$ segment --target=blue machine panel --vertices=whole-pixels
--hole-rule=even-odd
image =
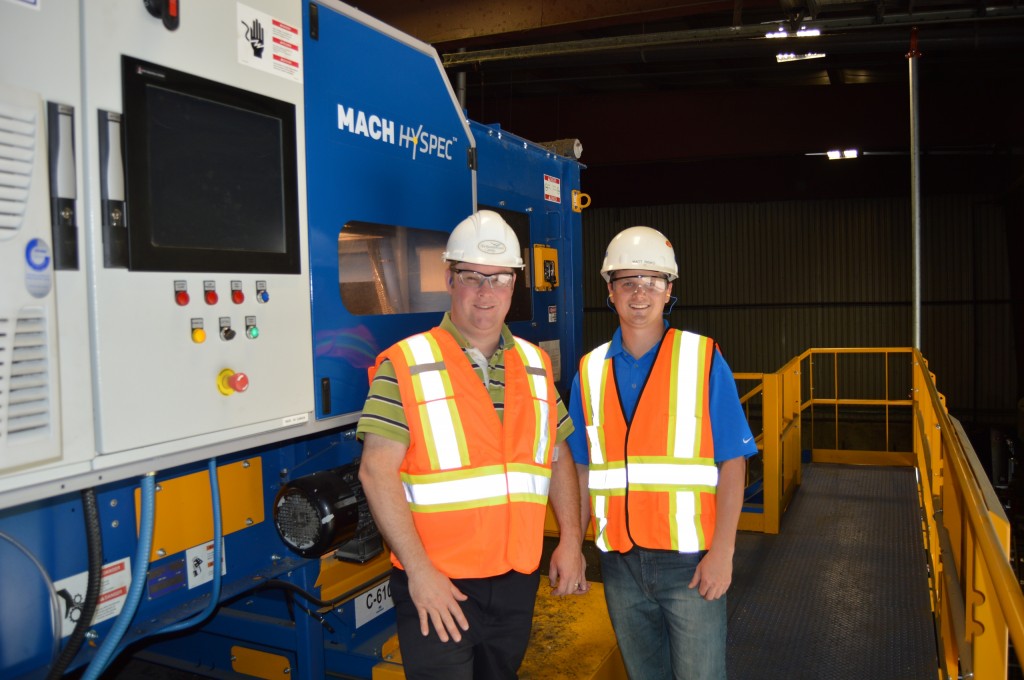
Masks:
[[[381,253],[368,235],[379,225],[447,233],[474,209],[473,172],[468,163],[473,139],[434,49],[344,6],[319,3],[304,8],[305,94],[314,366],[318,419],[360,411],[366,396],[367,370],[379,352],[411,331],[436,325],[439,312],[353,314],[339,292],[341,282],[364,283],[368,295],[390,296],[398,285],[385,270],[400,253]],[[342,245],[369,253],[359,271],[344,272]],[[354,235],[346,243],[346,229]]]
[[[522,246],[527,252],[525,279],[530,280],[529,303],[524,311],[514,298],[509,325],[513,333],[545,348],[551,356],[557,385],[566,397],[582,351],[582,288],[579,284],[582,265],[582,224],[579,209],[574,209],[573,194],[580,191],[580,163],[494,126],[470,122],[477,145],[478,169],[477,178],[479,207],[498,210],[516,230]],[[543,245],[558,252],[557,284],[549,290],[538,290],[534,284],[534,245]]]
[[[119,638],[117,654],[132,642],[146,659],[214,675],[231,673],[235,645],[283,658],[291,677],[306,680],[332,675],[370,678],[384,641],[394,633],[394,611],[366,618],[367,596],[382,597],[387,587],[366,563],[354,568],[361,582],[325,605],[314,600],[332,587],[331,557],[303,557],[288,548],[275,527],[276,496],[284,486],[320,472],[354,464],[362,453],[350,422],[362,407],[368,385],[366,371],[379,352],[402,337],[437,324],[448,304],[440,255],[450,230],[476,207],[499,210],[517,231],[527,265],[510,318],[513,333],[546,347],[560,371],[558,385],[565,392],[581,353],[581,221],[572,196],[580,187],[580,163],[496,128],[466,121],[433,49],[335,1],[303,2],[304,89],[307,178],[307,203],[317,417],[352,416],[323,424],[322,431],[291,440],[217,454],[219,508],[261,508],[260,517],[223,533],[224,574],[219,584],[196,578],[207,536],[181,546],[167,544],[139,566],[136,551],[148,536],[179,538],[180,517],[206,497],[206,489],[183,500],[171,489],[182,478],[208,475],[207,460],[156,470],[153,480],[166,505],[149,525],[138,521],[136,499],[141,479],[105,480],[87,492],[96,499],[98,529],[86,532],[84,495],[67,494],[0,511],[0,678],[41,678],[74,627],[89,564],[89,548],[99,548],[111,578],[100,598],[108,610],[94,617],[90,635],[67,669],[99,670],[100,646]],[[556,285],[536,286],[535,245],[557,254]],[[140,602],[120,616],[111,605],[128,601],[127,573],[141,566]],[[260,460],[256,488],[224,473],[228,467]],[[206,607],[219,586],[218,613],[193,621]],[[180,622],[195,623],[178,635],[163,634]],[[122,620],[128,627],[120,639],[113,631]]]

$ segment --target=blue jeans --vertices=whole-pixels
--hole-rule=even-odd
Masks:
[[[704,553],[685,554],[634,548],[628,553],[599,553],[605,595],[611,620],[629,677],[634,680],[726,680],[727,599],[708,601],[699,596],[697,588],[689,589],[688,585]]]

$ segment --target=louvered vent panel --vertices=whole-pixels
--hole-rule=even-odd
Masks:
[[[30,109],[13,105],[0,101],[0,239],[11,237],[21,227],[26,210],[34,155],[37,120],[36,112]]]
[[[8,318],[0,317],[0,444],[6,439],[7,399],[7,395],[9,384],[8,376],[10,361],[10,322]]]
[[[21,439],[49,431],[51,410],[49,379],[47,327],[43,309],[22,312],[15,324],[10,344],[9,382],[7,396],[6,432],[10,445]]]

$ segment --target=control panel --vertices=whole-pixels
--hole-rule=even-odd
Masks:
[[[302,24],[302,4],[258,0],[245,3],[190,3],[172,29],[148,13],[144,3],[100,0],[82,5],[87,159],[89,182],[89,264],[92,270],[92,362],[95,374],[97,452],[134,458],[176,452],[307,422],[313,410],[312,352],[306,229]]]

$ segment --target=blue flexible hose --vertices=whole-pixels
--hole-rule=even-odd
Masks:
[[[140,522],[138,543],[133,567],[132,580],[124,607],[115,622],[110,632],[83,674],[82,680],[96,680],[106,668],[114,657],[121,640],[135,615],[145,587],[152,544],[155,513],[155,478],[153,472],[142,477],[141,484]]]
[[[216,460],[211,458],[208,464],[210,479],[214,529],[214,558],[213,589],[209,603],[203,611],[191,618],[167,626],[159,631],[156,635],[175,632],[188,628],[205,620],[214,612],[219,603],[221,588],[222,543],[223,545],[221,511],[217,473]]]

